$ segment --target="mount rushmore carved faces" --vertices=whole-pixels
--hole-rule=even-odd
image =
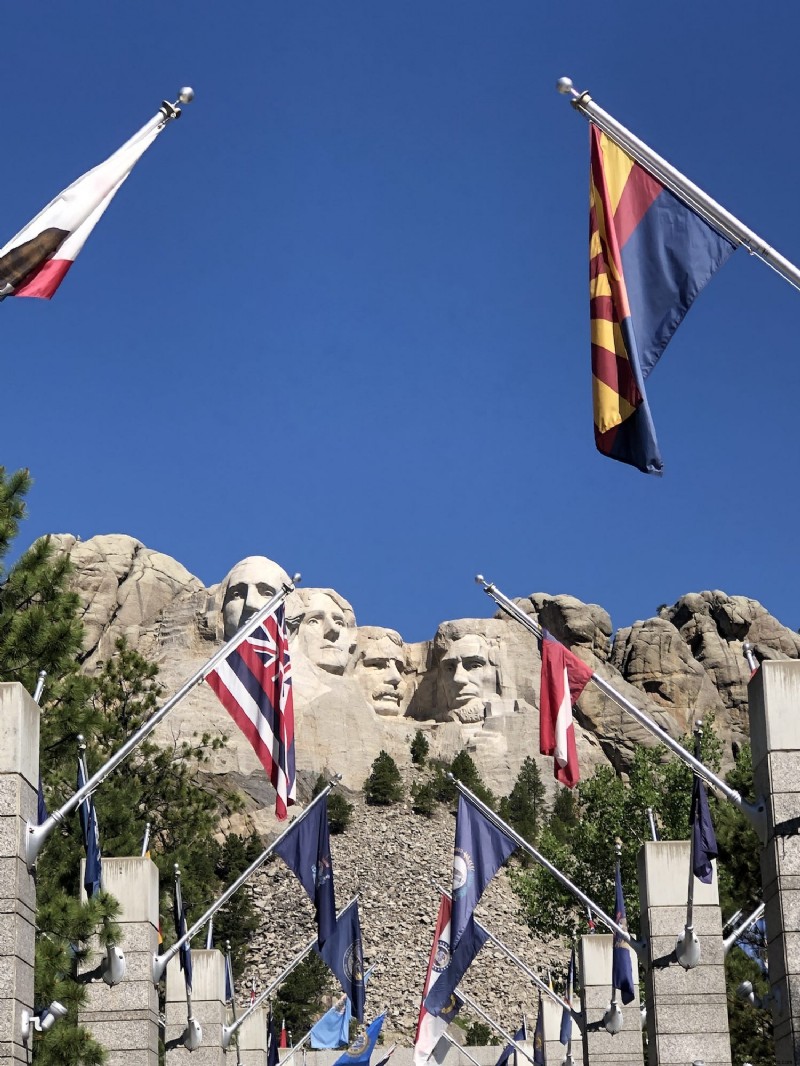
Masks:
[[[283,584],[288,584],[290,580],[288,575],[278,564],[264,556],[250,556],[238,562],[213,592],[208,609],[207,620],[211,630],[216,632],[218,639],[230,639],[247,619],[266,603]]]
[[[502,694],[502,673],[499,663],[499,650],[491,640],[482,634],[468,631],[462,623],[450,623],[441,625],[434,640],[434,662],[437,672],[438,701],[452,717],[464,723],[483,722],[487,706]]]
[[[293,593],[293,607],[300,603],[301,611],[294,610],[290,618],[290,607],[287,605],[287,621],[295,642],[310,661],[324,671],[338,675],[344,674],[356,645],[356,630],[354,613],[349,604],[332,589],[301,589]]]
[[[379,627],[359,627],[357,653],[354,676],[368,701],[380,716],[399,716],[403,697],[405,665],[402,639],[397,632]]]

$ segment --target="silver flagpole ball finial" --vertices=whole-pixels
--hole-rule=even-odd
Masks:
[[[195,93],[192,87],[184,86],[179,91],[178,98],[181,104],[187,104],[193,101]]]
[[[485,583],[485,579],[483,575],[478,573],[475,577],[475,582],[478,584],[483,584]]]
[[[573,89],[573,83],[571,78],[567,77],[560,77],[556,84],[557,91],[562,94],[570,94]]]

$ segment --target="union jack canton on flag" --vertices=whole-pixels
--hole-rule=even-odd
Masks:
[[[281,820],[286,819],[288,807],[296,802],[293,699],[290,661],[284,609],[282,605],[240,643],[205,679],[251,744],[276,790],[276,817]]]

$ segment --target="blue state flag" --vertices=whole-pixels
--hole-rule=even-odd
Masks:
[[[695,774],[692,793],[690,818],[692,829],[692,865],[695,876],[703,883],[710,884],[713,879],[713,871],[712,860],[718,857],[717,843],[709,808],[707,794],[704,782],[699,776]]]
[[[352,1015],[352,1010],[349,998],[344,994],[317,1022],[310,1031],[310,1046],[315,1050],[338,1048],[348,1044],[349,1037],[349,1028]]]
[[[615,932],[613,938],[612,961],[612,996],[614,988],[619,991],[623,1004],[628,1004],[634,1000],[635,996],[632,971],[631,952],[625,939]],[[619,865],[617,865],[615,877],[615,922],[627,931],[627,918]]]
[[[89,899],[101,889],[101,854],[99,836],[95,808],[90,795],[78,807],[78,811],[86,858],[84,874],[84,886]],[[83,788],[87,780],[83,761],[79,757],[77,775],[77,789]]]
[[[534,1052],[533,1063],[537,1066],[545,1066],[546,1062],[545,1053],[544,1030],[544,1015],[541,994],[539,998],[537,1021],[534,1036]]]
[[[424,1001],[425,1009],[434,1016],[440,1016],[449,1005],[456,988],[479,951],[488,938],[488,933],[476,923],[471,915],[461,938],[452,953],[448,952],[446,960],[442,958],[443,941],[439,945],[440,950],[434,962],[434,969],[439,975]]]
[[[279,1043],[272,1012],[270,1008],[267,1027],[268,1042],[267,1059],[267,1066],[278,1066],[279,1060]]]
[[[362,940],[357,899],[340,914],[332,933],[321,948],[317,945],[315,949],[338,979],[345,994],[350,999],[353,1013],[359,1023],[363,1023],[365,998],[365,989]]]
[[[186,912],[181,899],[177,879],[173,903],[173,911],[176,939],[183,937],[187,930]],[[188,939],[179,950],[179,960],[180,968],[184,974],[186,988],[191,994],[192,988],[192,962],[190,945]]]
[[[562,1012],[562,1016],[559,1039],[561,1044],[568,1045],[572,1034],[572,1002],[574,994],[576,957],[575,949],[573,946],[571,953],[568,969],[566,993],[564,998],[569,1008],[565,1007]]]
[[[336,912],[333,874],[330,851],[327,805],[327,796],[324,796],[309,813],[290,828],[273,850],[297,876],[315,907],[319,947],[323,946],[332,933],[336,924]]]
[[[457,813],[453,867],[452,914],[451,925],[451,950],[454,952],[472,914],[486,887],[500,867],[517,847],[516,843],[492,823],[460,793]]]
[[[514,1035],[514,1043],[507,1045],[494,1066],[505,1066],[509,1059],[516,1049],[515,1045],[527,1040],[527,1028],[524,1018],[521,1026]]]
[[[367,1066],[381,1030],[386,1014],[381,1014],[365,1029],[361,1030],[354,1041],[336,1061],[333,1066],[356,1066],[360,1064]]]
[[[47,819],[48,813],[44,796],[42,779],[40,773],[39,778],[37,794],[37,822],[40,826]]]

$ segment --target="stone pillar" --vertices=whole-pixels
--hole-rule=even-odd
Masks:
[[[727,1011],[723,942],[716,865],[712,884],[706,885],[694,878],[693,925],[700,944],[701,963],[686,971],[674,959],[676,940],[685,928],[690,856],[690,842],[645,842],[638,856],[642,936],[648,943],[649,966],[645,975],[649,1064],[653,1066],[690,1063],[699,1060],[710,1066],[731,1066],[731,1050]]]
[[[125,955],[126,975],[122,982],[110,988],[102,979],[87,986],[87,1004],[78,1017],[80,1024],[87,1027],[107,1052],[106,1066],[158,1066],[159,1015],[158,994],[152,979],[152,959],[158,948],[159,900],[159,877],[157,867],[146,857],[104,858],[102,862],[102,889],[116,898],[120,905],[118,921],[123,932],[119,946]],[[105,949],[90,961],[95,968],[105,957]]]
[[[800,1062],[800,835],[800,661],[765,661],[749,684],[749,711],[755,792],[766,800],[767,837],[760,857],[768,943],[768,958],[777,1066]]]
[[[583,1060],[595,1066],[602,1064],[634,1063],[643,1066],[643,1051],[640,1004],[638,994],[638,961],[635,953],[631,950],[636,999],[624,1007],[618,999],[623,1017],[622,1030],[613,1036],[603,1028],[602,1019],[611,1002],[612,952],[613,938],[611,934],[593,934],[581,936],[580,951],[581,998],[585,1022],[583,1037]]]
[[[560,1033],[563,1010],[561,1006],[547,996],[542,998],[543,1012],[543,1020],[545,1047],[545,1060],[548,1066],[560,1066],[566,1059],[567,1047],[560,1042]],[[573,1018],[572,1023],[572,1056],[575,1066],[583,1065],[583,1056],[581,1034]]]
[[[24,856],[26,822],[36,823],[39,768],[39,708],[20,683],[0,683],[0,892],[0,1031],[0,1060],[11,1063],[27,1063],[30,1055],[21,1040],[21,1012],[33,1012],[34,939],[36,902],[34,878],[27,871]]]
[[[202,1028],[202,1046],[192,1053],[178,1043],[187,1027],[187,1012],[184,976],[176,956],[167,967],[166,1028],[167,1066],[228,1066],[231,1061],[222,1050],[222,1028],[226,1021],[225,986],[225,958],[221,950],[192,950],[193,987],[192,994],[192,1014]],[[231,1060],[235,1063],[235,1051]]]
[[[263,1007],[259,1007],[244,1021],[238,1031],[238,1044],[242,1066],[265,1066],[267,1047],[267,1012]],[[235,1049],[231,1048],[228,1057],[230,1063],[231,1058],[235,1062]],[[298,1066],[302,1063],[302,1049],[292,1061],[300,1060]]]

